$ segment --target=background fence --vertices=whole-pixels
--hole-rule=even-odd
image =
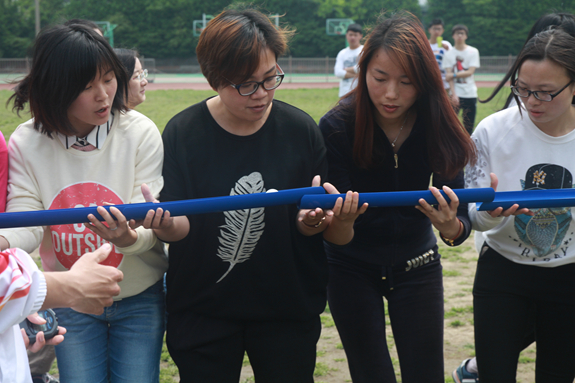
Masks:
[[[286,74],[284,80],[286,82],[336,82],[340,80],[333,75],[333,70],[335,63],[335,58],[330,57],[320,58],[298,58],[289,56],[280,58],[278,62]],[[182,59],[165,59],[143,58],[143,67],[149,69],[149,81],[154,82],[205,82],[205,78],[201,74],[199,64],[196,58]],[[498,81],[512,65],[516,56],[481,56],[481,67],[477,69],[475,77],[477,81]],[[31,58],[21,59],[0,59],[0,82],[12,80],[27,73],[31,64]]]

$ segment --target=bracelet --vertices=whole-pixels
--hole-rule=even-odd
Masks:
[[[464,226],[462,222],[458,218],[459,225],[459,229],[457,234],[453,239],[449,239],[445,237],[444,237],[442,233],[440,233],[440,235],[444,242],[450,246],[454,246],[454,242],[461,234]]]
[[[457,78],[457,72],[454,72],[453,74],[453,78]]]
[[[314,225],[310,225],[304,222],[306,221],[302,220],[302,223],[306,226],[312,228],[316,228],[320,227],[323,223],[326,217],[327,216],[323,216],[321,220],[318,223]]]

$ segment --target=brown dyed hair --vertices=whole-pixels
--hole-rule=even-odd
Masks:
[[[427,147],[432,170],[446,178],[451,179],[469,162],[473,163],[476,158],[475,147],[453,109],[442,82],[440,71],[422,26],[417,18],[408,12],[401,12],[386,18],[382,14],[378,23],[367,38],[359,62],[358,86],[343,98],[339,105],[345,113],[355,118],[355,133],[353,156],[355,163],[361,168],[369,168],[375,165],[374,134],[375,124],[374,115],[377,111],[369,95],[366,79],[367,66],[379,49],[383,49],[395,58],[417,90],[418,98],[412,108],[418,115],[418,119],[425,122]],[[377,148],[377,153],[384,153],[385,148]]]
[[[248,8],[246,9],[227,9],[211,20],[201,34],[196,50],[199,63],[203,74],[207,79],[212,88],[217,89],[228,82],[226,79],[238,84],[247,80],[259,67],[263,50],[270,49],[274,54],[276,59],[284,53],[287,47],[288,40],[294,32],[286,28],[277,29],[267,16],[257,10]]]

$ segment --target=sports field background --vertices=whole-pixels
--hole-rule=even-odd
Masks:
[[[453,248],[448,248],[439,241],[443,268],[445,295],[445,377],[447,383],[452,383],[451,372],[464,359],[474,355],[472,290],[477,254],[473,245],[473,238],[471,237],[463,245]],[[317,347],[317,359],[315,377],[316,383],[335,383],[350,382],[345,354],[328,308],[321,316],[322,322],[322,334]],[[214,90],[174,89],[150,90],[146,92],[147,100],[136,109],[153,120],[161,131],[174,115],[189,106],[215,94]],[[337,83],[326,89],[309,88],[289,89],[286,82],[276,91],[275,98],[296,106],[310,114],[316,122],[331,108],[336,104],[338,97]],[[20,118],[4,105],[12,93],[8,90],[0,90],[0,129],[7,140],[18,125],[29,118],[29,114],[24,112]],[[519,361],[518,382],[534,382],[535,350],[533,345],[523,353]],[[164,345],[161,363],[161,383],[179,382],[177,370]],[[478,103],[477,123],[500,108],[510,90],[506,88],[491,102],[486,104]],[[254,382],[253,374],[247,356],[244,361],[240,383],[249,383]],[[388,324],[388,340],[399,381],[399,363],[392,334]],[[481,87],[479,91],[479,98],[484,99],[492,92],[492,88]],[[57,369],[54,364],[51,373],[57,375]]]

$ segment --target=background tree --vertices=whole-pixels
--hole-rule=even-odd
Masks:
[[[446,24],[445,39],[452,41],[450,30],[454,24],[465,23],[470,29],[469,44],[478,48],[483,56],[516,54],[521,47],[528,31],[537,18],[554,10],[574,13],[575,9],[575,0],[540,0],[536,1],[518,0],[429,0],[423,7],[415,0],[254,0],[255,4],[262,4],[262,12],[282,15],[280,22],[296,28],[296,34],[290,45],[289,54],[296,57],[334,57],[345,45],[345,38],[341,36],[327,36],[325,30],[326,18],[350,18],[365,27],[373,24],[383,9],[391,12],[402,9],[410,11],[421,19],[426,29],[430,20],[435,17],[442,17]],[[72,18],[83,18],[95,21],[108,21],[119,26],[114,31],[115,46],[137,48],[145,57],[164,58],[194,58],[197,39],[192,33],[193,21],[202,19],[202,13],[215,15],[235,0],[121,0],[40,0],[42,28]],[[34,0],[0,0],[0,57],[26,57],[34,37]]]
[[[519,52],[531,27],[536,20],[544,14],[556,11],[571,13],[575,13],[575,0],[540,0],[536,1],[514,0],[428,0],[428,11],[426,19],[426,28],[428,22],[435,17],[442,17],[446,25],[443,38],[453,42],[451,35],[451,28],[456,24],[465,24],[469,29],[469,38],[467,42],[478,49],[481,55],[488,56],[514,55]]]

